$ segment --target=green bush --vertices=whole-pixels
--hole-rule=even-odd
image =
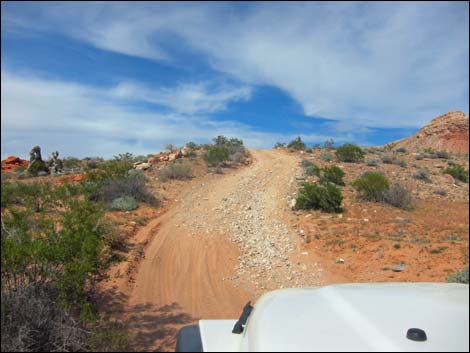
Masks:
[[[340,189],[333,184],[327,183],[321,185],[309,183],[303,183],[302,187],[299,191],[299,195],[296,201],[296,209],[319,209],[331,213],[339,213],[343,211],[341,205],[343,198]]]
[[[390,184],[387,178],[382,174],[378,172],[366,172],[360,177],[356,179],[353,183],[353,187],[358,191],[361,198],[368,201],[376,201],[381,202],[384,198],[384,193],[390,188]]]
[[[129,170],[133,169],[133,163],[131,159],[115,159],[102,162],[96,165],[96,168],[91,169],[87,167],[88,170],[85,173],[85,179],[92,182],[102,182],[108,180],[113,180],[122,178],[128,175]]]
[[[449,276],[447,281],[451,283],[458,283],[469,284],[469,265],[462,270],[455,273]]]
[[[450,158],[450,154],[446,151],[437,151],[433,154],[435,157],[436,158],[442,159],[446,159]]]
[[[47,170],[48,170],[45,162],[41,160],[34,160],[30,165],[29,163],[28,168],[27,170],[29,175],[34,176],[38,176],[38,173],[41,172],[47,172]]]
[[[68,157],[63,159],[63,165],[64,169],[78,169],[82,168],[82,162],[80,159],[73,157]]]
[[[331,182],[332,183],[343,186],[345,184],[343,179],[345,174],[343,170],[340,168],[336,166],[332,166],[330,167],[326,167],[322,169],[322,174],[320,178],[320,182],[323,183]]]
[[[129,211],[138,208],[138,204],[135,198],[130,196],[124,196],[115,199],[111,201],[110,208],[113,210]]]
[[[393,163],[394,164],[398,165],[403,168],[406,168],[407,166],[407,162],[403,159],[395,159]]]
[[[415,175],[414,176],[416,179],[425,181],[426,182],[430,182],[430,174],[428,170],[426,169],[419,169]]]
[[[291,141],[287,146],[289,148],[295,150],[306,150],[307,146],[305,144],[302,140],[300,136],[298,136],[298,137]]]
[[[185,146],[190,149],[193,150],[197,149],[198,146],[197,145],[195,142],[189,141],[191,142],[187,142]]]
[[[384,157],[383,155],[381,159],[384,164],[391,164],[395,161],[395,157],[389,155],[385,155]]]
[[[413,200],[410,191],[406,187],[402,185],[397,183],[395,184],[389,189],[384,192],[383,197],[384,201],[389,204],[395,207],[405,209],[407,210],[413,208]]]
[[[444,170],[444,173],[452,175],[455,179],[465,182],[469,182],[469,171],[464,169],[464,167],[458,164],[456,164],[449,167]]]
[[[176,163],[168,165],[164,168],[158,173],[158,177],[160,181],[165,182],[171,179],[179,179],[177,180],[191,179],[193,176],[191,167],[189,165],[182,163]]]
[[[305,171],[307,175],[312,176],[314,175],[319,177],[321,169],[317,165],[313,164],[305,168]]]
[[[336,149],[336,158],[340,161],[353,163],[362,161],[364,158],[365,153],[363,151],[359,146],[352,144],[344,144]]]
[[[407,149],[403,147],[399,148],[396,150],[396,151],[400,153],[406,153],[407,151]]]
[[[286,145],[287,144],[278,142],[274,145],[274,149],[281,148],[285,148]]]
[[[245,160],[245,154],[240,152],[237,152],[235,153],[229,157],[230,159],[231,160],[236,163],[243,163]]]
[[[142,171],[133,169],[128,171],[129,172],[124,178],[109,180],[105,181],[100,187],[98,193],[98,198],[103,201],[108,207],[116,198],[127,197],[131,197],[138,201],[147,203],[151,205],[155,205],[159,202],[148,189],[146,184],[147,180]]]
[[[367,160],[366,163],[367,166],[378,166],[378,161],[376,160]]]
[[[326,161],[331,161],[333,157],[331,153],[329,152],[324,152],[320,157],[321,160]]]
[[[219,146],[215,145],[217,146],[209,146],[204,156],[204,159],[209,166],[216,166],[221,164],[229,159],[229,150],[227,147],[223,146]]]

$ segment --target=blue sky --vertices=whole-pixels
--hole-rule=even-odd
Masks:
[[[181,145],[190,140],[203,144],[219,134],[242,138],[249,147],[270,149],[276,141],[286,142],[299,135],[310,144],[321,143],[332,137],[337,143],[352,142],[364,145],[380,145],[411,134],[433,118],[451,110],[461,110],[468,114],[469,100],[469,6],[467,2],[345,3],[256,3],[70,2],[1,2],[1,136],[2,158],[11,155],[27,157],[31,146],[40,145],[45,156],[58,149],[62,156],[111,156],[128,151],[138,155],[158,152],[168,143]]]

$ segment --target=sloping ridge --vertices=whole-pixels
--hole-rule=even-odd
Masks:
[[[396,148],[405,148],[413,152],[419,152],[427,148],[431,148],[434,150],[446,151],[450,153],[468,153],[469,149],[469,117],[463,111],[452,111],[435,118],[428,124],[423,127],[415,134],[409,137],[396,141]]]

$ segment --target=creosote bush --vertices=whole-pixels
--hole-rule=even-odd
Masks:
[[[336,149],[336,157],[339,161],[353,163],[359,162],[363,160],[365,154],[363,150],[358,146],[353,144],[344,144]]]
[[[330,152],[327,151],[321,154],[320,159],[324,161],[328,161],[328,162],[332,160],[333,156]]]
[[[204,156],[204,159],[209,166],[216,166],[221,164],[229,159],[229,151],[227,147],[221,146],[209,146]]]
[[[369,201],[375,201],[380,202],[384,200],[384,192],[390,188],[390,184],[388,180],[382,173],[376,172],[366,172],[360,177],[356,179],[353,183],[353,187],[358,191],[360,198]]]
[[[327,167],[329,166],[322,168],[322,173],[320,178],[320,182],[323,183],[331,182],[337,185],[344,186],[345,184],[343,179],[345,174],[343,170],[337,166],[333,166]]]
[[[127,175],[119,179],[113,179],[103,182],[99,188],[98,195],[98,199],[104,201],[108,207],[117,199],[125,197],[132,197],[135,201],[144,202],[150,205],[157,205],[158,201],[148,189],[146,185],[147,179],[141,170],[135,170],[133,169],[128,171]]]
[[[112,200],[112,201],[110,205],[110,209],[115,210],[126,211],[130,211],[135,209],[138,208],[138,204],[135,198],[131,196],[123,196]]]
[[[308,148],[302,140],[300,136],[298,136],[298,137],[291,141],[287,146],[288,148],[299,151],[301,150],[305,150]]]
[[[469,284],[469,265],[462,270],[455,273],[449,276],[447,281],[450,283],[458,283]]]
[[[385,191],[383,197],[385,202],[395,207],[404,209],[408,210],[413,208],[413,201],[410,190],[401,184],[397,183],[389,189]]]
[[[452,175],[455,179],[462,181],[467,183],[469,180],[469,171],[464,169],[464,167],[458,164],[453,164],[455,165],[450,166],[444,170],[444,173]]]
[[[367,166],[378,166],[378,161],[376,160],[367,160],[366,163]]]
[[[193,177],[192,170],[191,166],[184,163],[176,163],[168,165],[164,168],[158,173],[158,177],[160,181],[165,182],[171,179],[177,179],[179,180],[190,179]]]
[[[331,183],[319,184],[315,184],[306,182],[302,184],[302,188],[299,191],[299,195],[296,201],[295,209],[319,209],[329,213],[339,213],[343,211],[341,207],[343,197],[341,193],[341,190]]]
[[[416,179],[425,181],[426,182],[430,182],[430,175],[429,170],[425,169],[419,169],[414,176]]]

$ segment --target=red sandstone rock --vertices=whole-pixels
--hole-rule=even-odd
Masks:
[[[422,152],[425,148],[430,148],[436,151],[446,151],[450,153],[455,153],[460,154],[469,152],[469,117],[460,111],[452,111],[435,118],[428,124],[423,127],[415,134],[409,137],[396,141],[396,148],[405,148],[412,152]]]

